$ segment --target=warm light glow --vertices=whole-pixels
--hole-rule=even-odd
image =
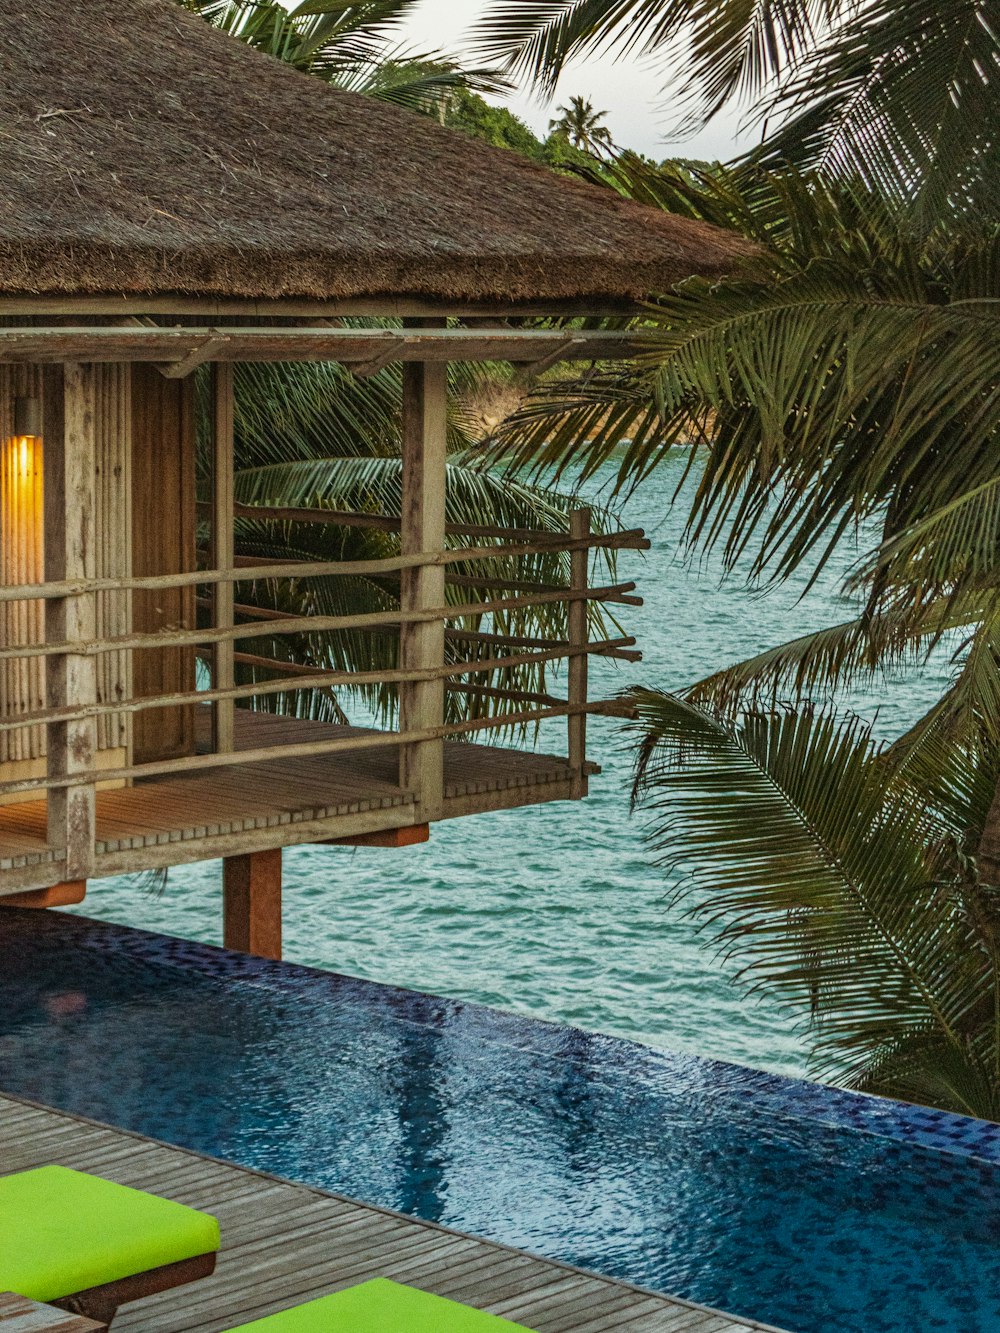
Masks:
[[[39,432],[40,416],[36,399],[16,399],[12,433],[0,442],[0,585],[16,586],[41,584],[45,579],[44,524],[43,441]],[[13,657],[0,662],[0,709],[5,717],[42,708],[46,699],[44,660]],[[0,603],[0,641],[6,646],[30,645],[45,641],[45,609],[42,600],[27,599]],[[36,762],[44,752],[44,733],[35,727],[0,733],[0,763]]]
[[[16,472],[18,481],[22,487],[27,484],[33,478],[36,467],[36,452],[40,452],[40,438],[36,436],[21,436],[13,438],[11,442],[16,455]]]
[[[11,436],[6,443],[5,456],[3,463],[3,480],[6,492],[5,517],[13,525],[19,520],[29,522],[41,517],[43,482],[42,440],[40,436],[31,435]]]

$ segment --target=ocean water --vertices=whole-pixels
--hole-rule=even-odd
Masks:
[[[400,851],[307,847],[285,853],[285,955],[289,960],[430,993],[478,1002],[666,1048],[797,1075],[807,1070],[808,1041],[789,1010],[767,998],[748,999],[708,940],[669,898],[669,886],[644,845],[642,816],[628,812],[632,758],[621,721],[596,718],[589,725],[588,754],[604,768],[586,800],[484,815],[434,826],[429,844]],[[823,580],[805,595],[801,581],[762,595],[737,574],[722,579],[719,558],[686,559],[682,546],[686,501],[671,503],[687,458],[676,450],[625,504],[622,517],[631,526],[644,526],[654,545],[646,555],[623,552],[618,573],[636,580],[646,604],[621,610],[645,655],[641,664],[593,663],[591,692],[613,693],[635,683],[676,690],[731,662],[793,637],[850,618],[855,610],[839,584],[858,556],[861,539],[844,541]],[[211,943],[221,943],[221,869],[217,862],[173,869],[162,897],[120,879],[96,882],[79,910],[83,915]],[[937,698],[949,675],[948,653],[941,650],[928,666],[844,697],[841,703],[876,721],[879,735],[896,736]],[[561,747],[562,730],[542,734],[541,749]],[[605,496],[610,471],[589,488],[593,500]]]

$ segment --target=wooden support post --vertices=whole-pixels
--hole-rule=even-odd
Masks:
[[[212,368],[213,436],[212,535],[211,547],[213,567],[223,572],[232,572],[234,565],[234,373],[231,363],[215,363]],[[234,750],[234,701],[229,699],[216,701],[212,706],[213,728],[213,747],[217,753],[228,753]],[[233,640],[214,644],[212,683],[215,689],[228,689],[235,685]],[[229,629],[234,623],[234,585],[224,581],[213,585],[213,624],[216,629]]]
[[[96,577],[97,535],[95,529],[96,479],[96,448],[94,366],[75,363],[47,368],[44,384],[45,517],[46,533],[45,567],[47,581],[86,580]],[[85,879],[93,872],[95,829],[95,789],[93,783],[50,790],[48,798],[48,838],[52,847],[65,851],[64,879]],[[92,717],[47,725],[47,771],[49,779],[67,777],[94,769],[96,759],[96,720]],[[97,704],[96,658],[67,652],[47,658],[47,695],[50,708],[65,708]],[[46,637],[51,642],[90,644],[96,636],[96,594],[86,593],[46,601]]]
[[[435,553],[444,549],[445,531],[447,424],[447,365],[442,363],[412,363],[403,366],[403,485],[401,539],[401,554]],[[443,739],[401,746],[400,785],[415,795],[420,823],[441,818],[444,788]],[[401,730],[434,728],[444,724],[445,686],[444,679],[400,685],[399,712]],[[445,656],[445,629],[443,620],[403,625],[400,632],[400,667],[406,670],[443,667]],[[401,571],[401,603],[403,611],[420,611],[445,605],[445,567],[425,566]]]
[[[223,862],[224,944],[226,948],[260,957],[280,960],[282,956],[282,852],[280,848],[224,858]]]
[[[572,798],[581,798],[587,795],[588,784],[584,769],[586,758],[586,714],[580,713],[568,717],[568,754],[572,775]],[[585,652],[576,652],[568,661],[568,702],[573,706],[586,704],[588,692],[588,659]],[[582,598],[570,602],[568,616],[568,639],[573,650],[585,648],[588,642],[588,602]],[[589,549],[571,551],[571,587],[574,592],[586,591],[588,584]],[[587,539],[591,533],[591,509],[581,507],[570,514],[570,537],[575,540]]]

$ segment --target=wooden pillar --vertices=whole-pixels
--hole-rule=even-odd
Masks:
[[[45,565],[47,582],[89,580],[96,576],[96,440],[93,366],[69,363],[46,370],[44,399],[45,497]],[[93,870],[95,827],[95,788],[92,782],[48,791],[48,839],[54,847],[66,850],[65,880],[85,880]],[[47,770],[49,778],[71,777],[94,769],[97,747],[96,722],[92,719],[52,723],[47,727]],[[82,707],[97,702],[96,658],[68,652],[47,657],[47,697],[50,708]],[[96,594],[86,592],[46,602],[46,636],[49,641],[88,644],[96,637]]]
[[[224,944],[226,948],[260,957],[280,960],[282,956],[282,855],[281,848],[225,858],[223,864],[223,880]]]
[[[572,775],[572,794],[575,799],[587,796],[587,780],[584,770],[586,758],[586,713],[570,714],[568,721],[568,754]],[[586,653],[577,651],[568,661],[568,702],[572,705],[586,705],[588,692],[588,659]],[[568,639],[573,650],[585,649],[588,641],[588,602],[580,598],[570,602],[568,614]],[[575,593],[588,589],[589,548],[571,551],[571,588]],[[591,509],[581,507],[570,514],[570,537],[574,540],[582,540],[591,536]]]
[[[401,547],[403,555],[443,552],[445,536],[447,425],[447,366],[443,363],[407,363],[403,369],[403,479]],[[400,785],[414,793],[421,823],[440,818],[443,804],[443,741],[439,739],[400,746]],[[402,684],[400,688],[399,711],[401,730],[421,730],[444,725],[445,686],[443,679]],[[407,669],[442,668],[445,658],[444,621],[402,625],[400,637],[400,666]],[[404,570],[401,575],[401,609],[422,610],[445,605],[445,570],[441,565]]]
[[[215,363],[212,368],[213,406],[212,561],[215,569],[228,573],[234,569],[234,369],[232,363]],[[213,745],[217,753],[228,753],[234,750],[234,702],[230,699],[213,703]],[[213,645],[213,688],[230,689],[235,684],[234,665],[234,642],[228,641]],[[215,584],[213,594],[214,628],[227,629],[234,625],[234,585],[229,582]]]

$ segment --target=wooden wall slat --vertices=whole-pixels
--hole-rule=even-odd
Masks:
[[[133,532],[132,569],[137,576],[193,571],[196,567],[195,410],[193,380],[167,380],[154,366],[138,364],[131,367],[132,477]],[[146,710],[135,715],[132,737],[134,761],[142,763],[192,754],[194,749],[194,705]],[[133,684],[136,698],[195,690],[196,661],[193,647],[136,650],[132,660]],[[133,629],[143,633],[195,626],[195,587],[134,592],[132,600]]]

